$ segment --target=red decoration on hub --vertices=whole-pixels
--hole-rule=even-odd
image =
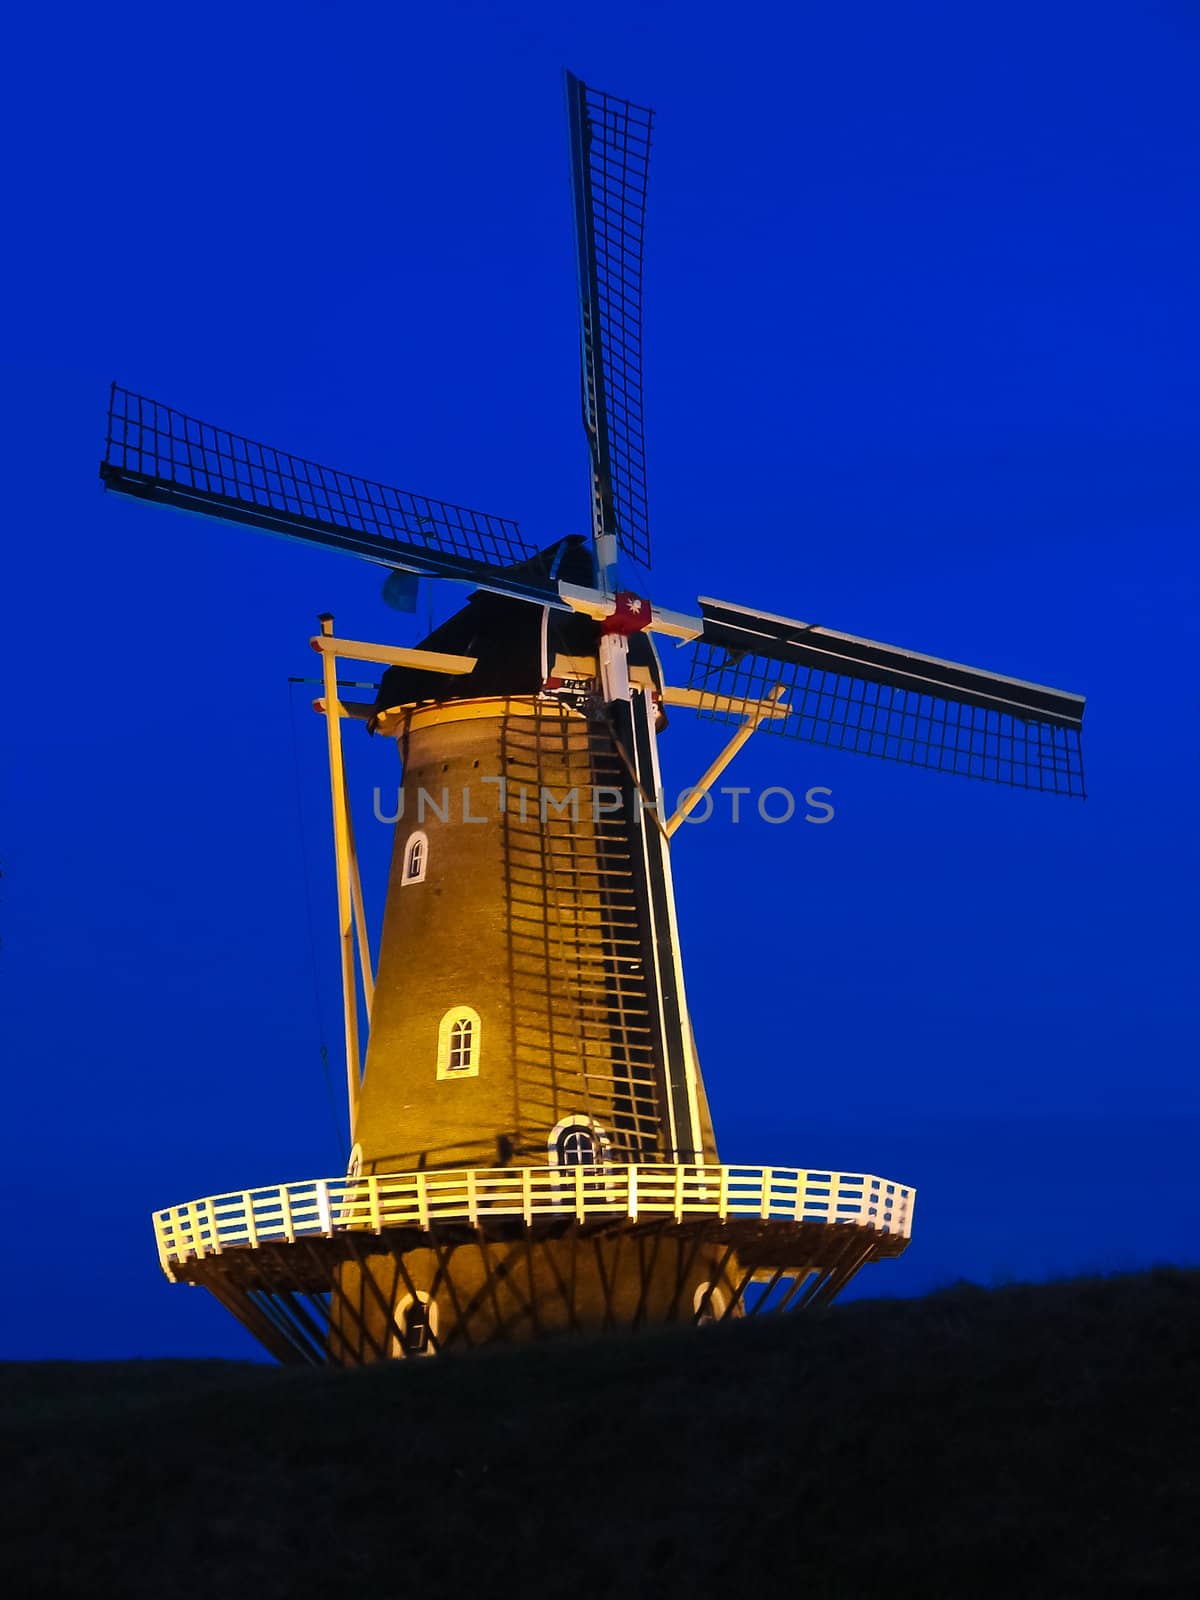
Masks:
[[[652,611],[648,600],[630,591],[620,591],[614,597],[614,611],[602,622],[602,633],[628,635],[645,629],[651,621]]]

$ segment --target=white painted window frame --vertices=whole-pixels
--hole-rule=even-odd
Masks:
[[[426,1292],[418,1290],[415,1298],[428,1308],[428,1323],[430,1338],[424,1350],[417,1352],[407,1351],[396,1331],[392,1332],[390,1348],[393,1359],[423,1359],[437,1355],[436,1343],[439,1331],[439,1310],[437,1301]],[[414,1302],[414,1296],[406,1293],[395,1305],[394,1322],[407,1334],[405,1318],[407,1312]]]
[[[422,830],[416,830],[405,840],[401,887],[424,882],[429,856],[429,843],[427,834]],[[419,847],[419,870],[413,874],[410,869],[413,849]]]
[[[437,1079],[445,1081],[478,1077],[481,1053],[482,1023],[478,1012],[468,1005],[454,1006],[444,1014],[439,1025],[437,1065]],[[466,1067],[451,1068],[450,1062],[454,1025],[465,1021],[471,1024],[470,1064]]]
[[[594,1193],[596,1187],[602,1184],[606,1200],[615,1199],[613,1185],[597,1174],[609,1171],[612,1165],[612,1146],[607,1132],[594,1118],[583,1114],[573,1114],[560,1119],[548,1135],[548,1166],[564,1176],[554,1186],[559,1198],[559,1203],[566,1204],[572,1203],[575,1190],[575,1166],[565,1164],[560,1160],[558,1146],[560,1137],[573,1128],[584,1128],[592,1135],[597,1157],[595,1168],[591,1169],[585,1183],[590,1193]]]

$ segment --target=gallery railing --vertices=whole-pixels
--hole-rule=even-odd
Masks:
[[[587,1167],[517,1167],[416,1172],[315,1180],[214,1196],[158,1211],[154,1218],[160,1261],[170,1276],[172,1265],[223,1252],[346,1232],[406,1228],[427,1229],[454,1222],[476,1225],[504,1217],[521,1218],[526,1225],[570,1215],[580,1222],[658,1217],[682,1222],[703,1218],[853,1225],[908,1239],[911,1230],[914,1189],[872,1176],[775,1167],[654,1165]]]

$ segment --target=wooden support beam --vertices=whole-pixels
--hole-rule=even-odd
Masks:
[[[348,787],[343,770],[344,805],[348,846],[351,901],[356,932],[360,974],[363,988],[369,1030],[374,998],[374,981],[365,912],[361,876],[356,849]]]
[[[457,1336],[470,1349],[474,1344],[469,1325],[469,1308],[465,1311],[459,1299],[451,1267],[452,1259],[456,1246],[445,1246],[436,1241],[431,1227],[430,1231],[432,1248],[438,1264],[430,1289],[431,1300],[435,1298],[440,1284],[444,1282],[450,1299],[454,1317],[454,1325],[442,1342],[444,1347],[450,1345]]]
[[[623,1232],[617,1232],[614,1237],[612,1258],[607,1271],[605,1267],[603,1243],[598,1236],[592,1240],[598,1275],[602,1286],[604,1301],[604,1316],[603,1327],[605,1331],[615,1328],[617,1324],[614,1303],[614,1294],[618,1281],[618,1263],[624,1236]]]
[[[698,783],[689,790],[683,802],[665,825],[664,832],[669,839],[691,812],[709,792],[711,786],[728,766],[763,721],[786,712],[786,706],[781,712],[776,703],[784,691],[782,685],[776,687],[768,701],[759,703],[759,709],[752,712],[702,776]]]
[[[360,702],[340,701],[336,710],[339,717],[365,722],[374,714],[374,705]],[[312,708],[319,714],[324,715],[326,710],[326,702],[323,696],[312,700]]]
[[[493,1269],[492,1257],[482,1228],[476,1228],[476,1240],[485,1274],[485,1286],[491,1301],[495,1320],[496,1337],[500,1339],[508,1339],[508,1321],[501,1309],[497,1287],[497,1281],[503,1283],[507,1273]]]
[[[746,1315],[755,1315],[763,1308],[783,1276],[786,1269],[781,1267],[775,1269],[770,1276],[765,1288],[756,1300],[753,1307],[747,1309]],[[760,1275],[756,1273],[751,1273],[751,1282],[761,1281]]]
[[[309,1358],[240,1288],[214,1271],[202,1280],[204,1286],[223,1308],[238,1320],[282,1365],[309,1363]]]
[[[722,1322],[731,1319],[742,1302],[744,1294],[754,1275],[754,1269],[747,1269],[742,1275],[725,1310],[717,1320]]]
[[[509,1241],[505,1256],[500,1261],[495,1274],[497,1283],[503,1286],[517,1303],[516,1312],[505,1317],[505,1328],[528,1317],[535,1330],[538,1325],[537,1316],[532,1304],[521,1287],[516,1269],[518,1257],[519,1241]],[[528,1235],[524,1234],[526,1249],[528,1248]],[[530,1271],[531,1285],[534,1277]]]
[[[575,1274],[574,1270],[575,1250],[579,1247],[574,1226],[560,1237],[572,1240],[570,1285],[565,1281],[558,1264],[552,1242],[548,1242],[548,1247],[542,1250],[542,1258],[550,1268],[566,1311],[571,1331],[577,1332],[581,1330],[575,1307]]]
[[[639,1295],[631,1326],[636,1330],[641,1324],[649,1289],[653,1280],[663,1234],[663,1224],[659,1222],[650,1237],[652,1247],[648,1266],[644,1253],[645,1235],[639,1235],[637,1241],[638,1254],[641,1277]]]
[[[311,647],[323,655],[382,665],[396,665],[456,676],[470,674],[477,664],[477,658],[353,640],[338,639],[323,626],[323,633],[310,639]],[[330,701],[329,684],[326,680],[326,700]]]
[[[521,1236],[528,1280],[528,1302],[534,1337],[540,1337],[544,1332],[538,1309],[539,1288],[537,1280],[532,1246],[528,1227]]]
[[[777,703],[770,699],[759,701],[727,696],[681,686],[665,685],[662,692],[663,704],[680,708],[748,715],[762,710],[768,718],[781,718],[790,714],[790,705]]]
[[[703,1235],[690,1238],[682,1233],[677,1235],[676,1277],[674,1290],[665,1321],[673,1322],[678,1319],[680,1297],[692,1272],[696,1266],[697,1258],[704,1243]]]
[[[328,1357],[328,1342],[327,1329],[322,1329],[305,1308],[301,1294],[285,1290],[274,1292],[264,1288],[261,1295],[282,1325],[296,1331],[292,1334],[297,1340],[298,1348],[312,1348],[314,1364],[324,1363]]]
[[[339,716],[326,716],[337,886],[338,924],[341,959],[346,1073],[351,1144],[353,1144],[361,1077],[358,1035],[357,994],[349,861],[351,850],[348,831],[348,809]],[[322,655],[326,704],[330,707],[338,706],[337,681],[337,654],[327,650]],[[333,617],[327,614],[321,618],[324,639],[332,640]]]
[[[716,1269],[711,1274],[699,1305],[694,1310],[693,1320],[698,1323],[705,1314],[712,1315],[712,1300],[714,1292],[718,1290],[724,1279],[727,1267],[734,1254],[735,1245],[731,1243],[726,1248]],[[726,1311],[731,1308],[727,1304]]]

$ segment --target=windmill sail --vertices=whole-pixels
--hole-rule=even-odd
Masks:
[[[703,627],[692,661],[689,687],[699,692],[698,714],[736,721],[779,689],[790,714],[762,722],[761,730],[853,752],[1018,787],[1083,797],[1085,793],[1080,742],[1084,697],[816,626],[701,598]]]
[[[652,111],[596,90],[567,72],[566,82],[581,324],[584,422],[592,458],[593,529],[602,559],[604,537],[614,538],[620,550],[642,565],[650,566],[642,387],[642,266],[647,180]]]
[[[326,467],[216,427],[113,384],[111,392],[106,451],[100,472],[108,489],[354,554],[386,566],[482,583],[534,554],[514,521],[404,491]],[[520,582],[506,583],[506,592],[521,592]],[[539,584],[536,599],[546,599]]]

